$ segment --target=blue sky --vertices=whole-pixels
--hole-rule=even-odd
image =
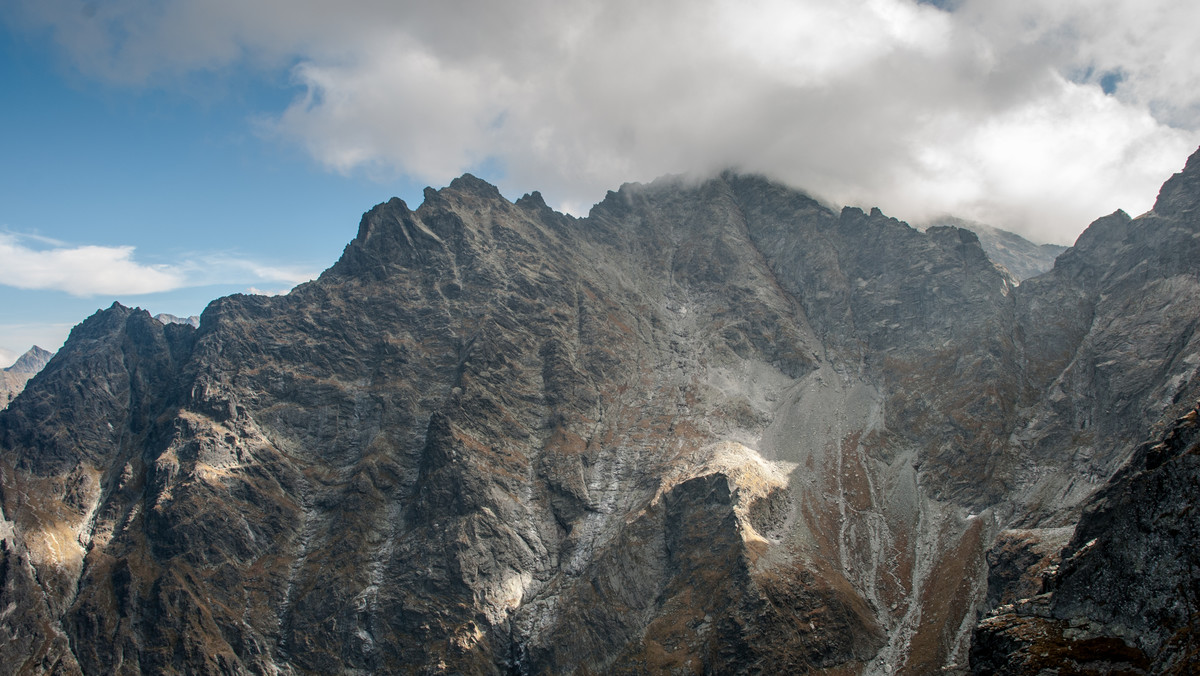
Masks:
[[[175,289],[148,293],[104,288],[93,293],[85,264],[77,288],[19,288],[20,280],[7,279],[0,286],[0,365],[9,362],[33,344],[57,350],[74,324],[113,301],[182,316],[199,314],[214,297],[251,290],[281,292],[328,267],[353,237],[362,211],[396,194],[419,205],[421,187],[399,175],[385,177],[330,170],[303,151],[264,132],[257,118],[286,105],[296,93],[285,72],[238,74],[234,77],[182,83],[169,88],[114,86],[82,76],[67,61],[41,41],[0,26],[0,82],[8,94],[0,112],[0,234],[19,254],[58,252],[86,247],[133,247],[128,258],[141,267],[187,268]],[[96,263],[112,268],[111,258]]]
[[[727,168],[763,173],[838,205],[873,206],[915,223],[950,214],[1011,229],[1039,242],[1071,243],[1089,222],[1120,207],[1135,215],[1149,208],[1160,185],[1200,143],[1200,4],[1181,0],[958,0],[932,3],[913,0],[608,0],[530,0],[423,3],[368,0],[9,0],[0,6],[0,330],[0,365],[33,345],[57,350],[71,326],[112,301],[178,315],[198,314],[211,299],[232,292],[281,292],[329,267],[354,234],[361,213],[395,194],[416,208],[424,185],[441,186],[468,170],[494,183],[510,198],[539,189],[552,206],[581,215],[609,189],[669,173],[705,176]]]

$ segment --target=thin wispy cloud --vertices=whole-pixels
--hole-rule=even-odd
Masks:
[[[834,202],[881,206],[890,213],[915,220],[949,213],[1017,230],[1038,239],[1069,242],[1091,219],[1120,207],[1136,213],[1151,205],[1157,188],[1200,143],[1200,4],[1167,0],[1032,0],[919,3],[914,0],[662,0],[654,3],[527,0],[501,4],[475,0],[447,3],[180,1],[124,0],[83,6],[76,0],[23,0],[9,12],[20,24],[48,31],[85,73],[114,82],[155,87],[187,74],[247,65],[267,71],[287,69],[304,91],[287,109],[265,112],[271,132],[300,145],[334,171],[398,172],[438,185],[479,166],[498,168],[492,177],[509,195],[539,188],[553,204],[581,211],[623,180],[648,180],[665,173],[705,173],[728,167],[769,174]]]
[[[314,279],[320,274],[320,270],[310,267],[266,262],[225,254],[201,253],[190,257],[181,266],[196,285],[202,284],[263,282],[277,284],[286,284],[290,287]]]
[[[280,289],[266,290],[251,286],[245,289],[244,293],[252,295],[273,296],[282,295],[288,293],[289,289]]]
[[[310,269],[268,263],[222,254],[199,254],[167,264],[147,264],[136,260],[134,246],[71,245],[44,238],[13,233],[0,233],[0,258],[5,264],[0,270],[0,284],[22,289],[60,291],[79,297],[152,294],[191,287],[221,284],[242,284],[261,283],[294,285],[314,278],[318,273]],[[48,247],[30,246],[31,242],[52,245]]]

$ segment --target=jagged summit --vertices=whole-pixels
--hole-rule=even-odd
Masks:
[[[1200,400],[1200,284],[1192,256],[1200,225],[1187,209],[1100,221],[1052,269],[1017,286],[987,258],[979,236],[954,226],[917,230],[876,210],[835,209],[770,180],[728,172],[710,180],[627,184],[577,219],[552,211],[534,192],[512,203],[471,175],[427,193],[415,211],[398,198],[369,209],[339,261],[315,280],[277,297],[234,295],[213,301],[196,329],[115,304],[82,322],[48,368],[0,416],[0,608],[0,662],[31,671],[159,673],[756,673],[761,671],[926,674],[965,666],[979,613],[1030,588],[1029,558],[1042,564],[1144,438]]]
[[[450,184],[446,190],[473,194],[483,198],[493,199],[498,198],[503,199],[497,187],[486,181],[478,178],[468,172],[461,176],[452,180]]]

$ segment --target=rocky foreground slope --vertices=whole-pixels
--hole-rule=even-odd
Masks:
[[[1198,406],[1176,421],[1160,440],[1141,445],[1131,460],[1089,502],[1067,548],[1053,555],[1062,561],[1042,570],[1039,593],[996,608],[977,628],[972,649],[972,664],[977,672],[1013,674],[1064,673],[1191,674],[1200,669],[1200,583],[1200,517],[1194,509],[1200,477],[1200,410]]]
[[[1095,222],[1049,273],[1017,285],[986,258],[975,234],[951,226],[920,232],[876,211],[833,211],[802,194],[757,177],[728,174],[695,185],[671,180],[621,187],[580,220],[554,212],[534,193],[512,203],[471,175],[426,195],[416,212],[396,198],[369,211],[337,265],[285,297],[231,296],[210,304],[197,329],[116,305],[82,322],[40,376],[0,417],[0,661],[16,673],[775,673],[884,674],[966,670],[978,619],[993,607],[1036,595],[1044,572],[1070,536],[1087,500],[1129,461],[1136,444],[1188,410],[1200,396],[1200,213],[1200,153],[1163,187],[1153,212],[1133,220],[1120,211]],[[1153,662],[1177,644],[1165,637],[1134,646]]]

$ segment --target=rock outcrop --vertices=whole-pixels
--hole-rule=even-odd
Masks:
[[[975,233],[950,226],[918,231],[877,211],[835,210],[766,179],[729,173],[697,184],[671,180],[621,187],[580,219],[553,212],[536,192],[509,203],[493,186],[468,175],[426,195],[416,212],[396,198],[367,212],[341,259],[318,279],[279,297],[233,295],[211,303],[196,328],[116,305],[85,320],[25,393],[0,415],[0,608],[0,661],[19,673],[805,673],[917,674],[965,670],[978,616],[994,604],[1027,598],[1091,497],[1127,462],[1136,443],[1197,400],[1200,224],[1194,216],[1200,160],[1165,185],[1154,213],[1132,220],[1120,212],[1096,222],[1049,272],[1016,286],[985,254]]]
[[[1200,476],[1200,406],[1176,421],[1159,441],[1141,445],[1129,462],[1089,501],[1060,564],[1047,570],[1038,594],[999,607],[977,627],[972,652],[972,667],[977,674],[1097,673],[1188,674],[1200,667],[1200,539],[1200,518],[1194,509]]]

